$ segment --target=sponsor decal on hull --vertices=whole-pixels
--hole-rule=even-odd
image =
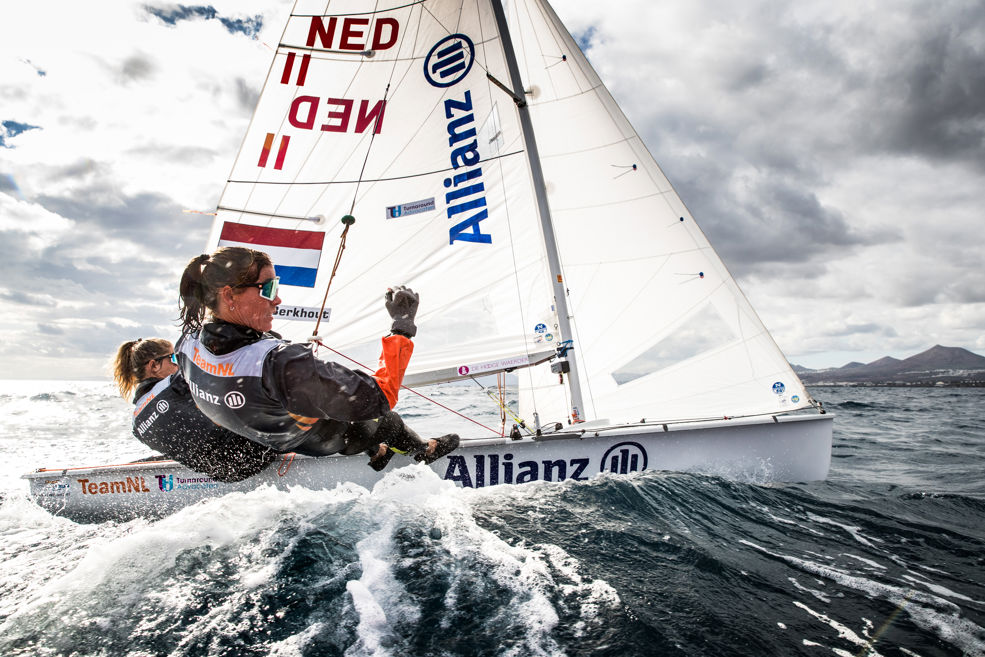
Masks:
[[[112,481],[94,482],[88,479],[77,479],[84,495],[126,494],[145,493],[150,493],[151,491],[147,486],[144,476],[135,476],[133,477],[127,477],[121,481]]]
[[[71,488],[69,483],[61,480],[49,480],[42,483],[42,487],[34,494],[38,499],[47,498],[55,498],[63,500],[71,495]]]
[[[556,482],[568,480],[584,481],[598,473],[626,474],[647,470],[648,456],[644,447],[637,442],[625,441],[610,447],[594,465],[592,456],[586,455],[570,458],[517,460],[516,454],[511,453],[499,454],[495,453],[464,455],[454,453],[446,457],[448,461],[443,479],[455,482],[464,487],[477,488],[502,484],[519,484],[537,481],[549,481]]]
[[[167,475],[155,475],[158,485],[160,491],[165,492],[188,490],[210,490],[219,488],[219,483],[208,477],[197,477],[191,478],[177,477],[171,473]]]

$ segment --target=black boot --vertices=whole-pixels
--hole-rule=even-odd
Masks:
[[[395,452],[407,455],[418,461],[429,464],[446,455],[458,447],[460,438],[455,434],[450,434],[434,439],[436,443],[432,452],[428,455],[429,441],[422,440],[419,435],[407,426],[397,413],[391,411],[379,419],[379,428],[373,437],[379,442],[387,445],[389,449],[385,455],[372,459],[369,465],[378,471],[386,467]]]

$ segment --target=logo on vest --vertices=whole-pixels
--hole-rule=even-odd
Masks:
[[[169,403],[165,400],[161,400],[156,404],[156,408],[159,413],[166,413],[169,409]]]
[[[238,409],[243,407],[246,403],[246,398],[240,391],[231,391],[224,396],[224,402],[226,406],[232,409]]]

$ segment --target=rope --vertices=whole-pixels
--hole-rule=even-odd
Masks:
[[[501,432],[495,430],[425,395],[413,389],[401,384],[400,388],[408,391],[435,405],[456,415],[472,423],[497,435],[502,436]],[[371,371],[369,367],[330,347],[323,342],[319,336],[312,336],[309,341],[317,344],[340,356],[366,370]]]
[[[278,467],[278,475],[283,477],[287,474],[290,469],[296,454],[293,452],[283,455],[281,463]]]
[[[497,372],[497,384],[499,395],[498,401],[500,408],[501,430],[500,428],[501,435],[505,435],[505,428],[507,417],[505,405],[505,378],[503,372]]]
[[[525,429],[526,429],[525,421],[514,414],[504,402],[502,392],[502,387],[500,387],[500,399],[497,400],[494,392],[485,387],[475,379],[475,377],[470,376],[470,379],[478,385],[490,398],[495,403],[500,407],[504,426],[505,429],[505,418],[507,414],[519,425]],[[504,435],[504,431],[500,431],[500,435]]]
[[[317,336],[330,288],[336,274],[345,246],[346,236],[352,223],[346,223],[343,231],[340,237],[340,242],[339,247],[328,283],[325,292],[314,330],[312,335]]]

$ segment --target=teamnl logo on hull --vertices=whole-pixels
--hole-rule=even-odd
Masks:
[[[444,96],[443,104],[450,164],[455,173],[444,179],[446,212],[448,219],[454,222],[449,231],[449,244],[464,242],[475,244],[491,244],[492,234],[482,232],[481,222],[488,218],[488,214],[478,142],[476,123],[471,90],[453,91],[449,88],[465,80],[475,61],[476,51],[473,41],[465,34],[452,34],[442,39],[431,48],[424,62],[423,75],[431,86],[448,90]]]

